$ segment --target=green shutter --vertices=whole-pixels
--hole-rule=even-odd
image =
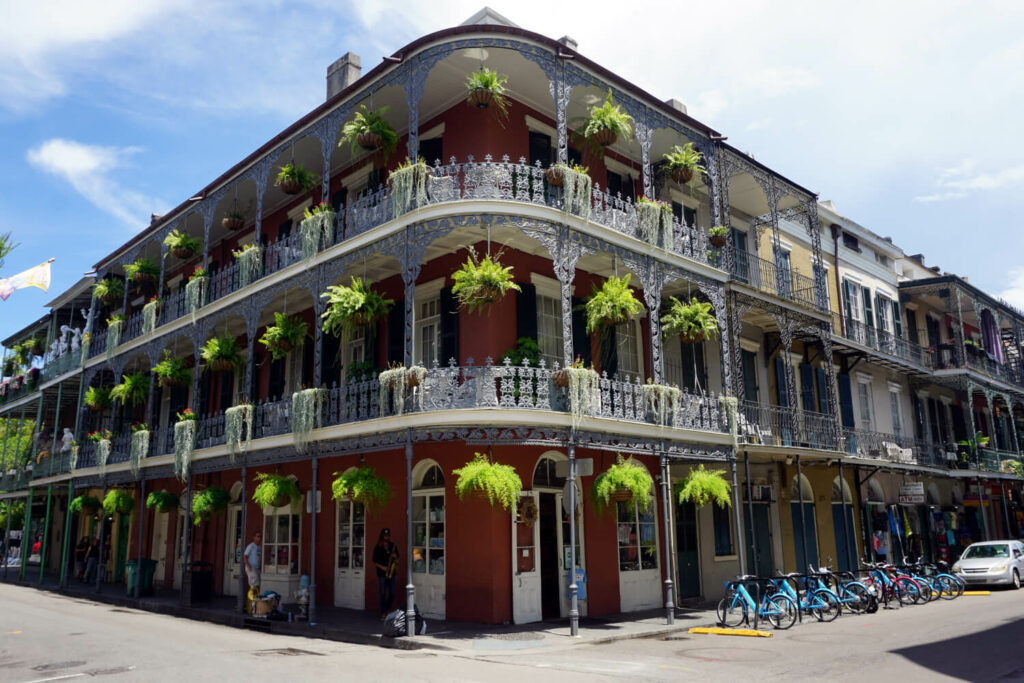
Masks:
[[[892,312],[892,316],[894,323],[894,335],[899,338],[903,338],[903,322],[898,301],[891,301]]]
[[[864,312],[864,322],[867,327],[874,327],[874,314],[872,308],[871,290],[866,287],[862,287],[862,297]]]

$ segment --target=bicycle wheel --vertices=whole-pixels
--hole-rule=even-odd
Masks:
[[[762,614],[775,629],[782,630],[790,628],[797,621],[798,615],[798,610],[797,603],[789,596],[782,594],[777,594],[766,598],[762,606]]]
[[[717,610],[719,624],[725,627],[737,627],[747,619],[747,607],[746,603],[740,595],[734,591],[728,591],[719,603]]]
[[[897,597],[902,604],[909,605],[919,603],[924,599],[920,585],[915,581],[906,576],[902,576],[895,579]]]
[[[841,614],[841,604],[837,596],[829,590],[825,589],[820,589],[813,592],[814,615],[819,621],[826,622],[834,621]]]
[[[859,583],[848,583],[843,586],[841,595],[845,609],[850,612],[855,613],[861,613],[867,610],[873,596],[867,588],[867,587]]]

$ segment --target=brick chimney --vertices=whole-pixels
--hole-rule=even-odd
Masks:
[[[330,99],[339,92],[358,80],[361,76],[361,59],[359,55],[349,52],[327,67],[326,84],[326,99]]]

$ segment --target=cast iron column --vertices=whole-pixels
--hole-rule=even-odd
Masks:
[[[577,464],[575,456],[575,432],[570,428],[568,449],[569,473],[570,540],[569,596],[570,602],[569,618],[570,622],[570,636],[579,636],[578,585],[576,581],[576,567],[577,563],[576,550],[576,526],[575,522],[576,508],[576,482]]]
[[[850,566],[848,570],[856,570],[857,568],[855,561],[856,556],[856,546],[854,543],[853,552],[850,554],[850,543],[852,534],[849,528],[849,518],[845,492],[845,482],[843,470],[843,462],[839,459],[838,466],[838,472],[840,483],[843,521],[843,525],[844,544],[849,555]],[[843,570],[842,566],[837,568]]]
[[[662,546],[666,549],[665,556],[665,595],[666,623],[670,625],[674,623],[675,610],[673,581],[669,569],[671,565],[671,559],[668,552],[671,530],[669,517],[670,507],[670,475],[668,461],[662,444],[662,452],[660,456],[663,519],[665,542]]]
[[[19,581],[24,581],[27,565],[28,552],[26,552],[27,547],[30,551],[29,535],[34,488],[29,487],[29,492],[26,504],[24,526],[20,547],[20,555],[21,563],[19,574]]]
[[[69,552],[71,547],[71,522],[73,515],[69,508],[74,496],[74,485],[73,478],[68,480],[68,504],[66,510],[65,526],[64,545],[63,549],[59,585],[60,588],[66,588],[67,584],[67,567],[69,560]]]
[[[106,513],[101,504],[99,511],[100,518],[97,566],[97,573],[95,583],[95,592],[100,593],[101,585],[104,569],[105,569],[103,559],[105,543],[104,534]],[[104,500],[107,492],[105,483],[100,501]]]
[[[246,526],[247,490],[247,465],[243,462],[241,473],[241,518],[240,522],[241,530],[241,540],[243,551],[247,547],[246,540],[248,539]],[[246,596],[245,585],[245,580],[246,574],[244,566],[244,556],[240,569],[236,605],[236,611],[239,613],[244,613]],[[243,453],[243,458],[248,457]]]
[[[318,490],[318,456],[314,455],[312,459],[312,475],[311,528],[311,561],[308,618],[308,625],[315,625],[316,586],[317,534],[317,518]],[[318,442],[314,447],[319,450]]]
[[[413,450],[411,433],[407,432],[405,451],[406,459],[407,497],[407,581],[406,592],[407,596],[406,615],[407,635],[411,637],[415,632],[415,587],[413,581],[412,547],[413,543],[412,490],[412,468]]]
[[[797,477],[798,507],[800,530],[800,545],[803,549],[805,562],[809,561],[808,552],[808,548],[806,542],[806,533],[802,484],[802,474],[801,459],[800,455],[796,455]],[[797,570],[798,574],[807,574],[807,566],[800,567],[798,563]],[[796,561],[799,563],[799,556]]]
[[[742,524],[741,503],[740,505],[738,479],[736,459],[736,449],[734,445],[730,455],[730,465],[732,480],[733,508],[737,538],[737,551],[740,568],[747,568],[747,573],[751,573],[746,558],[746,552],[742,541],[744,529]]]
[[[10,554],[10,550],[9,546],[11,521],[13,516],[13,505],[14,499],[8,499],[4,502],[7,506],[6,527],[4,537],[4,557],[2,558],[3,568],[3,578],[6,582],[8,565],[7,558]]]
[[[749,453],[745,453],[745,473],[747,500],[748,516],[750,527],[750,535],[752,558],[751,556],[750,565],[746,569],[748,574],[755,574],[758,567],[759,553],[756,536],[756,530],[752,494],[752,487],[750,471],[750,464]],[[751,567],[755,570],[751,572]]]
[[[137,601],[141,595],[141,587],[143,572],[142,566],[143,560],[144,527],[145,525],[145,503],[146,489],[145,480],[143,477],[140,482],[138,514],[137,516],[138,532],[137,537],[138,541],[137,550],[136,578],[134,590],[134,597]]]
[[[182,579],[182,587],[179,596],[179,603],[185,594],[185,582],[191,580],[188,568],[191,552],[191,528],[192,524],[191,511],[192,503],[191,499],[192,495],[192,472],[190,467],[187,473],[186,484],[185,507],[185,516],[182,565],[181,573]],[[188,593],[191,599],[191,589]]]
[[[40,557],[40,566],[39,571],[38,584],[42,585],[44,577],[45,561],[48,543],[50,518],[51,513],[52,493],[53,486],[52,483],[47,486],[46,510],[44,520],[43,539],[41,544]]]

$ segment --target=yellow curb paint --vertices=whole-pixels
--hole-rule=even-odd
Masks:
[[[986,596],[991,595],[991,591],[964,591],[963,595],[968,596]]]
[[[688,632],[692,634],[708,634],[738,636],[759,637],[773,637],[772,632],[749,629],[735,629],[712,627],[691,627]]]
[[[0,633],[0,635],[13,635],[22,634],[22,630],[17,630],[15,631],[11,631]]]

